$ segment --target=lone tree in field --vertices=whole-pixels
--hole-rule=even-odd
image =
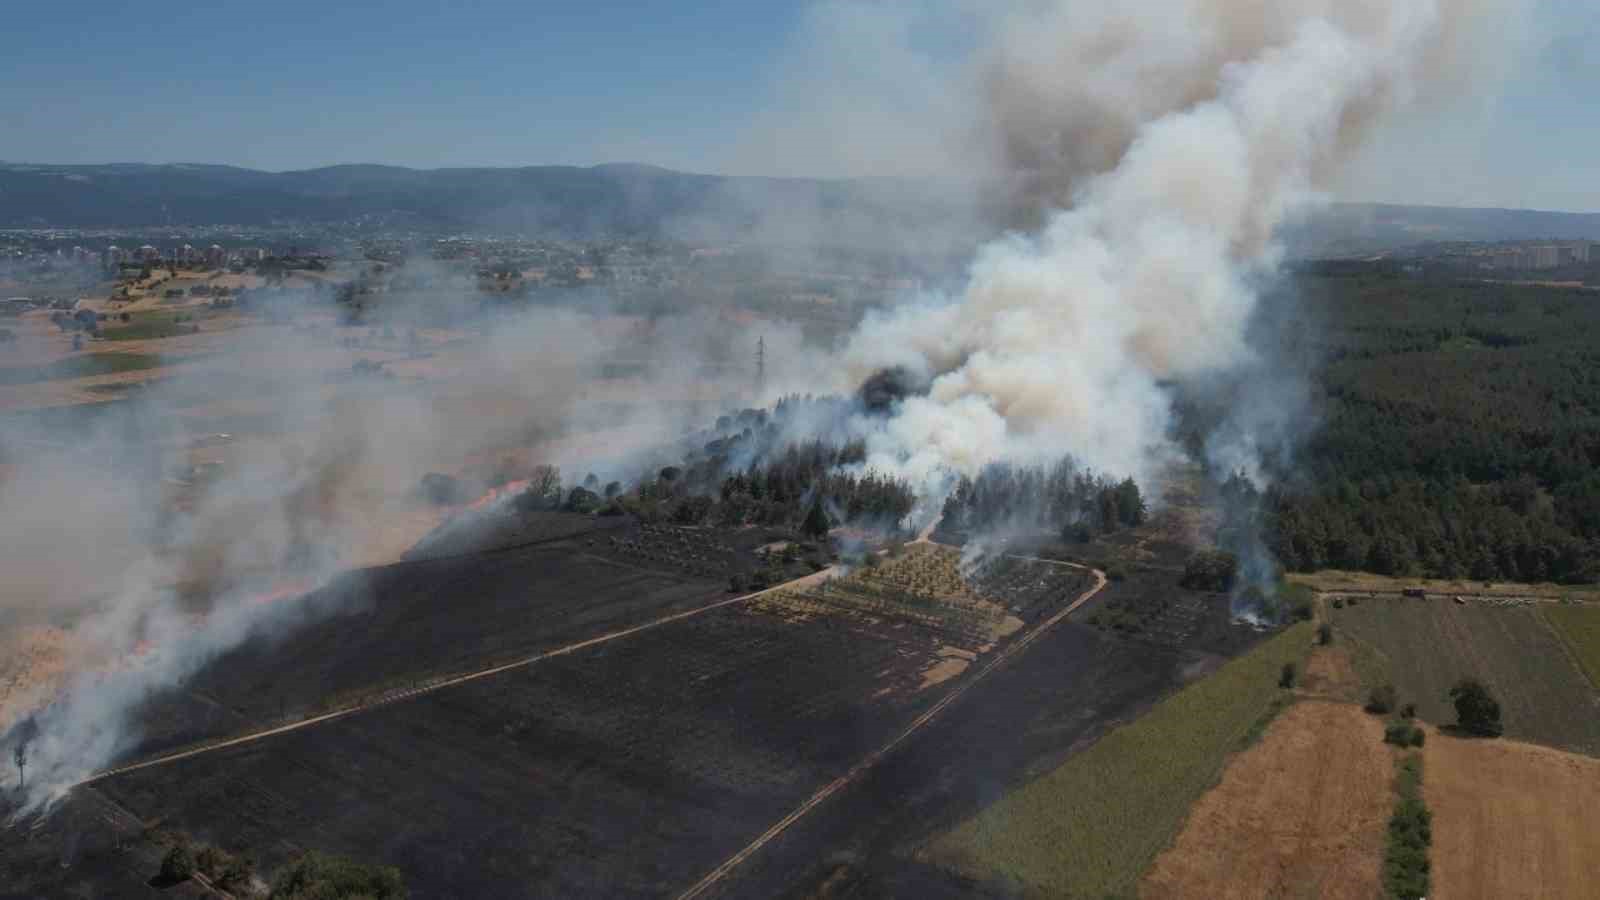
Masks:
[[[820,499],[814,501],[801,526],[801,532],[803,536],[818,540],[826,539],[831,526],[828,514],[823,508]]]
[[[38,727],[35,720],[29,717],[20,724],[16,731],[16,738],[17,742],[13,750],[13,760],[18,770],[19,776],[19,790],[25,789],[25,768],[27,763],[28,749],[30,743],[37,733]]]
[[[1503,731],[1500,706],[1485,686],[1475,679],[1467,678],[1457,683],[1449,692],[1456,709],[1459,728],[1471,734],[1490,737],[1500,736]]]

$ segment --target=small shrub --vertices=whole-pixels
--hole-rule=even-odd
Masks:
[[[743,593],[747,588],[747,583],[745,577],[741,574],[735,573],[729,577],[729,592],[734,593]]]
[[[1425,739],[1425,735],[1421,728],[1405,722],[1395,722],[1386,726],[1383,740],[1386,743],[1401,747],[1414,746],[1422,746]]]
[[[1335,598],[1332,602],[1332,606],[1336,609],[1343,609],[1345,604],[1343,598]]]
[[[1196,554],[1187,562],[1184,573],[1180,581],[1181,586],[1196,590],[1223,592],[1231,590],[1238,570],[1238,559],[1234,554],[1223,551],[1203,551]]]
[[[1416,714],[1416,707],[1414,703],[1406,703],[1400,709],[1399,714],[1402,719],[1409,720],[1413,719]]]
[[[341,857],[311,852],[299,858],[274,880],[269,900],[323,900],[327,898],[368,898],[372,900],[404,900],[408,895],[398,870],[391,867],[363,865]]]
[[[1127,576],[1127,572],[1120,564],[1107,564],[1104,570],[1108,580],[1115,582],[1120,582],[1125,580]]]
[[[1331,644],[1333,635],[1331,625],[1324,623],[1317,628],[1317,640],[1320,645],[1327,645]]]
[[[180,842],[169,849],[161,862],[160,879],[170,884],[184,881],[192,877],[196,868],[196,862],[192,852],[186,843]]]
[[[1280,672],[1279,687],[1284,688],[1293,688],[1297,678],[1297,666],[1292,661],[1284,664]]]
[[[1392,684],[1385,684],[1374,688],[1370,693],[1364,709],[1369,713],[1381,715],[1389,714],[1395,708],[1396,700],[1396,690]]]

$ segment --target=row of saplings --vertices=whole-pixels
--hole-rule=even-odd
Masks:
[[[1481,737],[1499,737],[1503,732],[1500,705],[1485,685],[1473,678],[1463,678],[1448,692],[1457,712],[1456,731],[1462,734]],[[1403,746],[1422,746],[1425,739],[1423,730],[1414,724],[1415,704],[1407,703],[1398,707],[1399,721],[1391,722],[1386,728],[1384,742]],[[1385,684],[1373,689],[1369,694],[1365,708],[1367,712],[1377,715],[1388,715],[1396,711],[1397,693],[1393,685]]]
[[[1431,845],[1431,812],[1427,809],[1421,792],[1422,758],[1409,753],[1399,761],[1396,783],[1396,804],[1388,824],[1383,879],[1387,895],[1402,900],[1421,900],[1429,894],[1432,868],[1427,854]],[[1457,713],[1456,732],[1481,737],[1498,737],[1503,731],[1500,706],[1485,685],[1473,678],[1462,678],[1449,692]],[[1425,742],[1425,731],[1415,723],[1415,703],[1399,704],[1397,691],[1392,684],[1383,684],[1371,690],[1363,709],[1374,715],[1399,716],[1385,727],[1384,742],[1403,748],[1421,748]],[[1287,662],[1280,677],[1281,687],[1293,688],[1296,678],[1296,665]],[[1324,622],[1316,631],[1319,645],[1332,643],[1332,627]]]
[[[164,889],[193,879],[237,897],[265,898],[272,900],[403,900],[409,896],[399,871],[393,867],[362,864],[343,857],[313,851],[304,853],[279,872],[269,886],[256,874],[254,862],[248,855],[230,853],[219,848],[197,843],[181,833],[157,832],[150,837],[159,844],[170,844],[157,875],[150,882],[151,886]]]

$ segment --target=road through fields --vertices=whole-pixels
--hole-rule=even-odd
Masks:
[[[830,797],[861,778],[911,736],[931,722],[943,711],[1002,664],[1022,652],[1038,638],[1099,593],[1108,583],[1103,571],[1071,563],[1027,557],[1017,558],[1080,569],[1088,569],[1095,577],[1095,584],[1058,612],[1000,651],[987,664],[961,683],[881,747],[858,762],[848,771],[826,785],[744,848],[714,869],[679,896],[677,900],[696,900],[718,884],[740,865]]]

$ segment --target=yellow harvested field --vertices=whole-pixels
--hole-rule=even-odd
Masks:
[[[1547,900],[1551,898],[1586,898],[1600,895],[1600,760],[1534,745],[1501,740],[1473,740],[1431,734],[1425,749],[1424,795],[1433,816],[1432,872],[1434,896],[1456,900]],[[1594,715],[1594,710],[1574,711],[1574,715]]]
[[[1305,700],[1281,714],[1259,744],[1233,759],[1218,785],[1197,801],[1175,843],[1160,855],[1140,886],[1140,897],[1148,899],[1302,897],[1368,900],[1381,894],[1380,874],[1386,821],[1391,811],[1392,754],[1382,742],[1383,724],[1351,704]]]

